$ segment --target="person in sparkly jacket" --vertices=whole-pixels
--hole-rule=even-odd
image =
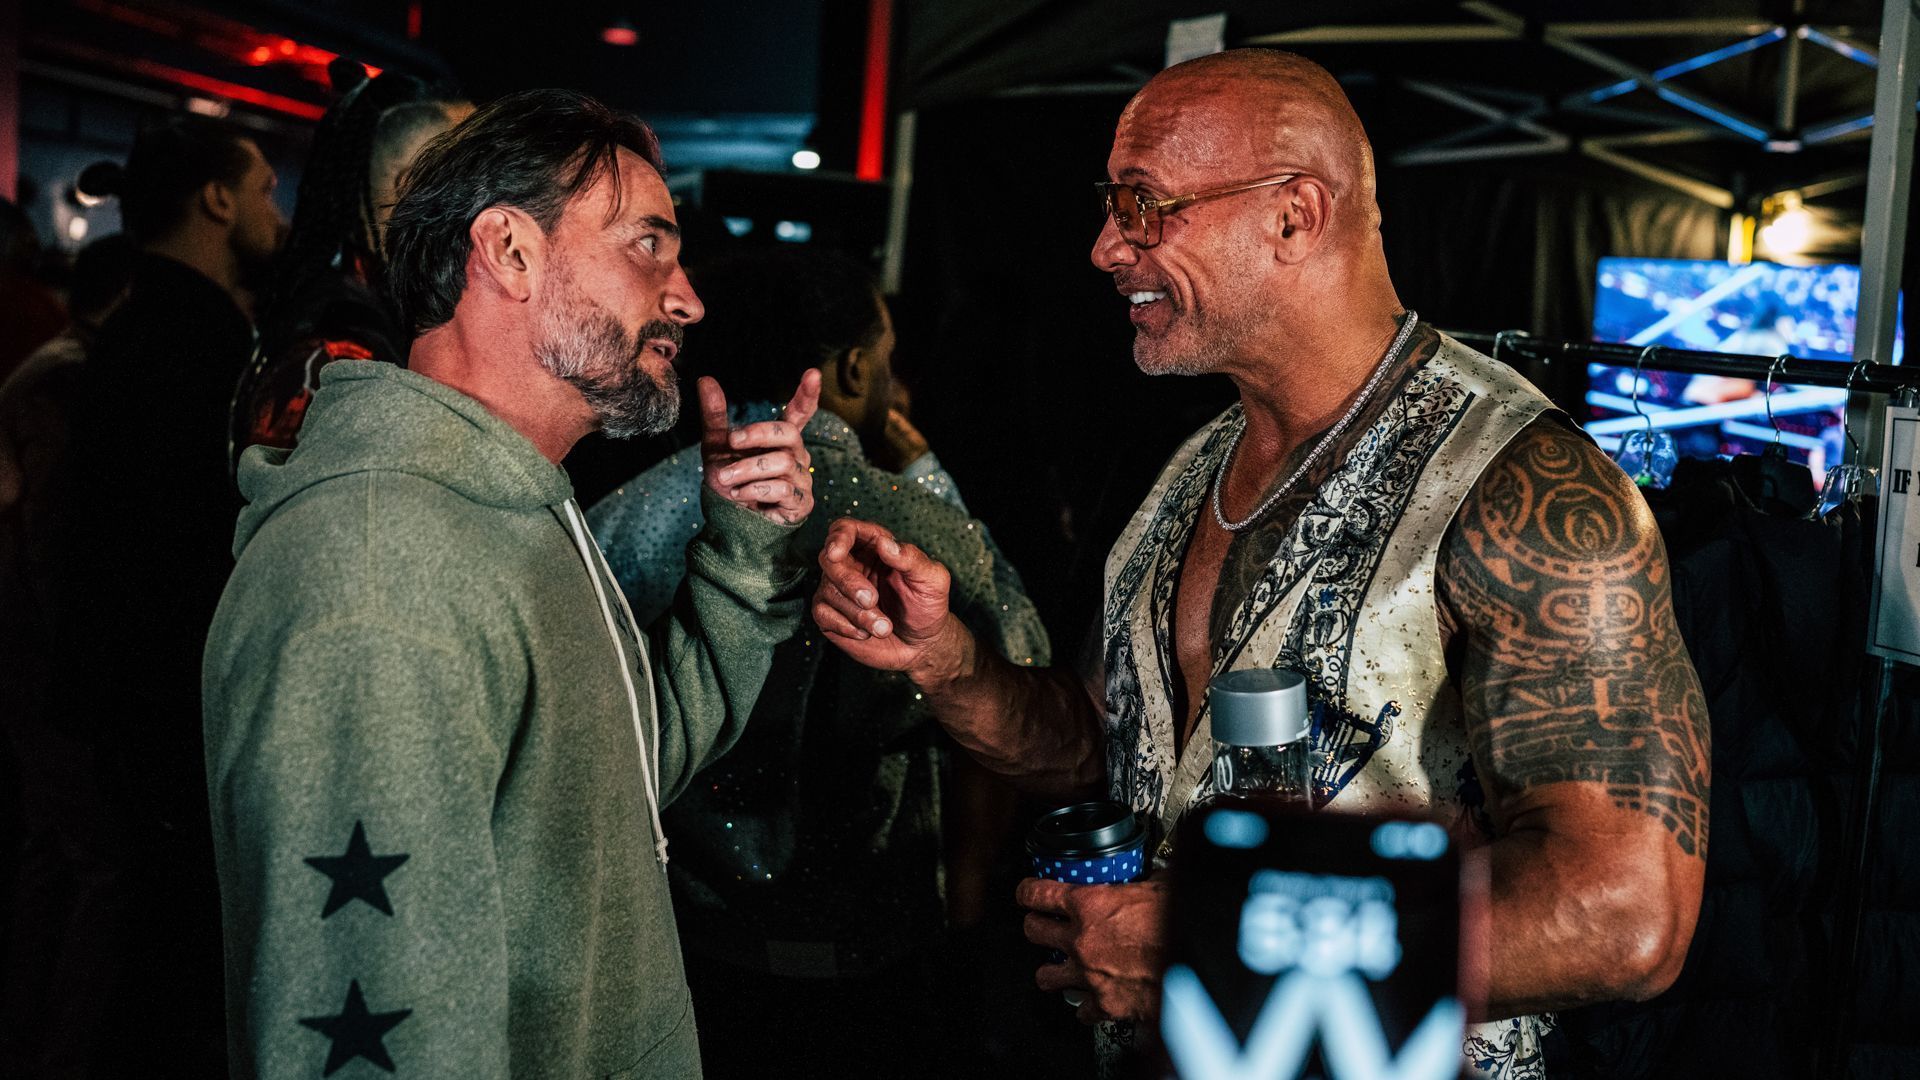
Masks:
[[[700,1027],[703,1060],[709,1077],[843,1075],[850,1043],[875,1075],[936,1075],[959,1060],[949,1014],[937,996],[939,946],[950,929],[976,925],[986,913],[988,868],[1015,811],[1011,792],[950,746],[906,680],[871,671],[831,650],[809,622],[778,649],[743,741],[704,772],[666,814],[676,856],[669,867]],[[817,511],[803,527],[797,548],[816,556],[834,515],[858,514],[918,536],[954,570],[954,608],[989,646],[1017,665],[1049,663],[1049,640],[1020,580],[896,402],[892,369],[895,335],[887,305],[864,269],[841,257],[791,251],[740,255],[695,273],[714,319],[689,333],[684,362],[723,378],[737,401],[734,422],[775,419],[780,387],[811,366],[822,370],[821,409],[802,432],[813,463]],[[614,491],[589,510],[589,519],[642,624],[685,602],[686,543],[701,530],[699,449],[677,452]],[[778,1043],[763,1038],[769,1014],[789,1018]]]

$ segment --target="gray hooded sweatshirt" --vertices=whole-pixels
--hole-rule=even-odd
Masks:
[[[326,368],[296,451],[252,449],[243,460],[235,568],[212,628],[203,671],[206,748],[225,930],[231,1065],[234,1076],[581,1077],[698,1077],[696,1035],[668,893],[658,809],[741,734],[777,644],[798,625],[802,571],[786,529],[705,492],[707,525],[689,546],[689,580],[668,617],[639,636],[558,468],[481,404],[433,380],[385,364],[347,361]]]

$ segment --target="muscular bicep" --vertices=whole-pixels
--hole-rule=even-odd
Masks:
[[[1443,603],[1457,641],[1458,674],[1474,757],[1496,825],[1504,832],[1518,821],[1532,821],[1558,801],[1592,805],[1600,793],[1617,811],[1657,821],[1685,857],[1704,859],[1707,841],[1709,741],[1706,707],[1673,614],[1667,558],[1651,513],[1629,479],[1591,443],[1556,420],[1540,420],[1505,448],[1467,497],[1442,552],[1437,574]]]

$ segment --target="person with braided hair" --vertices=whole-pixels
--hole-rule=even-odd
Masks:
[[[291,233],[263,306],[259,347],[236,387],[231,409],[230,466],[237,467],[240,453],[255,443],[289,449],[295,442],[322,366],[338,359],[376,360],[405,366],[406,338],[380,287],[385,262],[382,237],[399,178],[420,148],[472,112],[471,104],[411,76],[389,71],[369,79],[360,64],[343,58],[333,63],[333,83],[343,94],[321,122],[300,186]]]

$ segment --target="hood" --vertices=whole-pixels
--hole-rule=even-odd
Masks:
[[[248,504],[239,517],[234,544],[236,559],[260,526],[284,503],[310,487],[333,478],[368,472],[402,473],[430,480],[477,504],[520,511],[564,504],[573,494],[566,472],[547,460],[529,441],[471,397],[422,375],[383,362],[343,360],[325,366],[294,451],[255,446],[242,455],[236,479]]]

